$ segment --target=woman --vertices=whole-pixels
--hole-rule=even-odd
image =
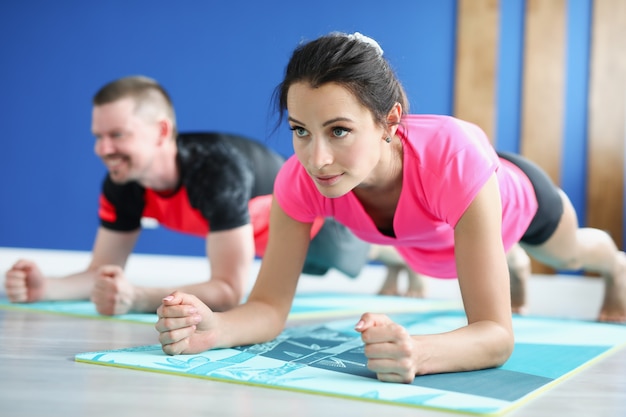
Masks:
[[[213,348],[264,342],[276,337],[284,327],[306,252],[311,224],[315,216],[332,216],[362,239],[375,244],[393,245],[416,272],[435,277],[458,277],[468,325],[444,334],[412,335],[384,315],[365,313],[356,325],[364,343],[369,367],[383,381],[410,383],[416,375],[481,369],[501,365],[511,354],[514,343],[507,253],[512,260],[521,248],[553,267],[597,271],[605,277],[607,295],[599,319],[618,322],[626,320],[626,257],[603,231],[579,228],[571,203],[535,166],[516,156],[499,157],[479,127],[448,116],[408,115],[407,97],[375,41],[361,35],[333,33],[296,48],[275,95],[282,116],[285,112],[292,131],[295,155],[282,167],[275,184],[269,243],[255,286],[246,303],[226,313],[213,313],[193,296],[177,292],[164,299],[156,326],[166,354],[194,353]]]

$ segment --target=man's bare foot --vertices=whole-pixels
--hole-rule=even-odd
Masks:
[[[517,272],[510,270],[510,280],[511,302],[511,309],[512,313],[517,314],[526,314],[526,280],[520,276]]]
[[[518,245],[514,245],[507,254],[507,261],[510,277],[511,309],[512,313],[517,314],[524,314],[527,312],[526,305],[526,286],[531,274],[531,264],[530,259],[524,250]]]
[[[623,252],[618,252],[612,276],[604,276],[605,286],[605,291],[604,300],[599,314],[598,321],[614,323],[626,323],[626,254]]]
[[[398,280],[400,272],[402,267],[398,265],[385,265],[387,269],[387,275],[383,284],[379,292],[380,295],[399,295],[398,284]]]
[[[425,284],[424,279],[421,275],[416,273],[407,267],[406,270],[408,277],[408,287],[405,296],[409,297],[420,298],[425,298]]]
[[[423,298],[425,294],[425,285],[422,277],[411,269],[400,255],[394,248],[390,246],[372,245],[369,255],[369,259],[377,261],[383,264],[387,269],[387,275],[383,284],[378,293],[382,295],[402,295],[408,297]],[[403,272],[407,272],[408,280],[407,290],[404,294],[400,293],[398,282]]]
[[[423,277],[410,269],[404,265],[386,265],[388,272],[384,283],[379,291],[379,295],[399,295],[407,297],[420,298],[424,298],[425,294],[425,287]],[[408,283],[406,292],[402,293],[400,292],[398,282],[402,272],[406,272]]]

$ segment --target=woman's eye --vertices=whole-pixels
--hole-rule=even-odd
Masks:
[[[334,137],[339,137],[337,138],[345,137],[350,131],[349,129],[337,127],[332,129],[332,133]]]
[[[306,129],[299,127],[291,127],[291,130],[295,132],[296,136],[301,137],[303,137],[307,135],[308,133]]]

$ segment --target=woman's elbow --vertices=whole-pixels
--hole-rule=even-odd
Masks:
[[[510,329],[504,328],[502,327],[496,346],[497,346],[493,353],[494,366],[497,367],[503,365],[511,356],[513,352],[515,345],[514,332]]]

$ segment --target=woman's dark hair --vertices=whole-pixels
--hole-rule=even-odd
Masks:
[[[387,61],[382,55],[382,49],[375,41],[358,33],[354,34],[347,34],[334,32],[299,46],[294,51],[286,68],[284,79],[274,90],[273,101],[279,114],[277,128],[282,123],[287,109],[287,97],[289,89],[294,83],[303,82],[308,83],[313,89],[328,83],[335,83],[349,90],[361,104],[371,111],[376,122],[386,127],[386,116],[396,103],[400,103],[404,113],[408,112],[409,104],[404,89]]]

